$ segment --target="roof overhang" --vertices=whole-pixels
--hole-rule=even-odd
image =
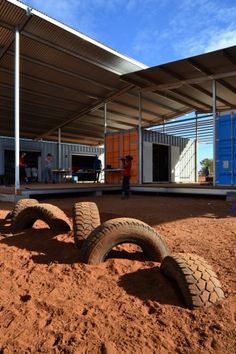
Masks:
[[[107,103],[107,131],[112,132],[134,128],[139,124],[139,113],[140,91],[142,95],[142,127],[148,127],[173,118],[181,116],[191,111],[212,112],[212,79],[217,80],[217,110],[228,110],[236,107],[236,48],[232,47],[151,68],[123,55],[84,35],[15,0],[5,0],[0,2],[0,135],[14,136],[14,44],[16,26],[20,31],[20,136],[24,138],[56,140],[58,136],[58,129],[61,128],[61,141],[97,145],[103,143],[104,131],[104,104]]]
[[[144,94],[151,93],[158,99],[159,97],[163,98],[166,105],[169,106],[170,102],[174,102],[174,108],[178,110],[178,104],[181,104],[181,110],[189,110],[203,112],[212,112],[212,105],[213,87],[212,83],[214,79],[217,85],[216,100],[217,111],[224,111],[236,108],[236,46],[231,47],[169,63],[141,70],[137,72],[131,73],[121,76],[121,80],[134,85]]]

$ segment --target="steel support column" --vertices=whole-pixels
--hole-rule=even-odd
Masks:
[[[58,167],[59,169],[62,168],[62,163],[61,165],[62,160],[61,155],[61,128],[59,128],[58,131]]]
[[[216,84],[216,80],[213,80],[212,83],[212,103],[213,121],[213,183],[214,187],[216,184],[216,118],[217,114],[216,99],[216,91],[217,89]]]
[[[143,174],[142,157],[142,94],[140,90],[139,95],[139,116],[138,133],[138,140],[139,138],[138,145],[138,180],[139,184],[142,184],[143,180]]]
[[[106,169],[106,142],[107,126],[107,103],[104,103],[104,169]],[[106,174],[104,171],[104,182],[106,182]]]
[[[198,182],[198,114],[199,113],[195,112],[195,182]]]
[[[20,123],[20,34],[19,29],[20,28],[16,27],[15,34],[15,196],[20,188],[20,170],[19,166],[20,158],[20,138],[19,140],[20,135],[19,131]]]

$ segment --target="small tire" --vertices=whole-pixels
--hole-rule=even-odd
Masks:
[[[20,199],[15,205],[9,216],[13,222],[15,220],[19,213],[29,206],[32,206],[40,203],[35,199]]]
[[[73,217],[73,227],[75,244],[79,247],[81,245],[81,241],[85,240],[95,228],[99,226],[101,222],[100,223],[100,218],[99,211],[97,205],[93,202],[78,202],[80,203],[75,203],[72,211]]]
[[[13,226],[13,232],[15,233],[20,232],[28,228],[31,228],[35,222],[39,219],[43,221],[53,230],[62,232],[66,232],[71,230],[71,225],[70,221],[66,215],[61,209],[56,206],[49,204],[44,203],[40,204],[37,204],[26,208],[19,213],[14,221]]]
[[[164,275],[173,280],[174,280],[181,292],[185,302],[188,308],[192,309],[196,308],[207,307],[225,298],[221,285],[221,284],[211,266],[201,257],[197,255],[188,253],[177,253],[166,257],[162,262],[160,268]]]
[[[132,243],[141,247],[148,257],[151,260],[159,262],[170,253],[164,241],[154,229],[140,220],[129,218],[116,218],[105,222],[92,231],[88,238],[84,241],[80,252],[81,260],[82,262],[90,264],[98,264],[104,261],[106,257],[113,247],[125,243]]]

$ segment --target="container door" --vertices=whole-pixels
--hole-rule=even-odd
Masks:
[[[143,183],[149,183],[153,182],[153,144],[149,142],[145,142],[144,140],[143,145]]]
[[[216,184],[227,185],[236,185],[236,113],[231,112],[226,114],[219,117],[216,122],[216,129],[217,136],[216,143]]]
[[[180,147],[176,146],[171,146],[171,182],[180,182],[180,161],[179,163],[180,155]]]

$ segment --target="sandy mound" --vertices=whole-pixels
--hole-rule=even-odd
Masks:
[[[57,205],[70,217],[73,203],[81,200],[96,201],[101,212],[102,221],[115,217],[124,216],[138,218],[154,226],[164,238],[172,251],[197,253],[205,258],[213,267],[221,281],[226,297],[224,301],[212,307],[193,311],[186,309],[178,289],[160,273],[158,263],[147,261],[140,252],[113,252],[113,258],[98,266],[91,266],[79,263],[79,251],[74,245],[72,233],[60,234],[52,231],[42,221],[37,221],[33,228],[12,236],[10,226],[3,218],[13,206],[9,203],[1,203],[0,272],[1,277],[0,298],[0,353],[75,353],[82,354],[159,353],[213,353],[226,354],[235,353],[235,235],[236,223],[235,216],[229,213],[230,204],[222,200],[218,200],[148,196],[134,196],[129,200],[121,201],[119,196],[108,195],[95,200],[91,198],[59,199],[43,201]]]

